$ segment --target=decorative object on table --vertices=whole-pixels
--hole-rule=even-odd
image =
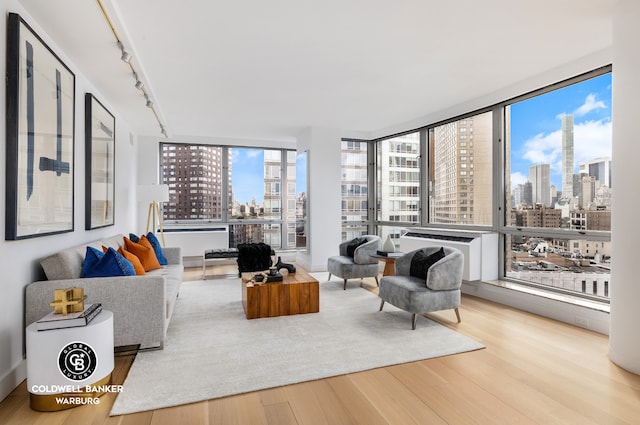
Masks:
[[[83,288],[75,287],[70,288],[54,290],[54,301],[50,302],[50,306],[54,308],[54,314],[61,314],[65,316],[69,313],[76,313],[84,311],[84,301],[86,298]]]
[[[81,312],[71,313],[64,315],[52,312],[42,318],[36,322],[37,324],[38,331],[42,331],[56,329],[61,329],[73,327],[85,326],[89,323],[101,312],[103,307],[101,303],[95,303],[91,304],[87,304],[85,309]]]
[[[6,108],[6,216],[5,240],[15,240],[74,231],[74,160],[74,120],[75,76],[71,71],[18,14],[9,13],[7,33]]]
[[[114,180],[115,118],[92,94],[86,92],[85,97],[85,229],[87,230],[114,225]]]
[[[240,277],[243,272],[256,272],[266,270],[274,264],[271,256],[276,254],[275,253],[270,245],[261,242],[259,243],[243,243],[237,245],[238,253],[237,261],[238,265],[238,273]]]
[[[148,210],[145,234],[149,232],[149,227],[152,223],[152,231],[160,233],[163,247],[166,247],[165,243],[163,225],[162,223],[160,203],[169,201],[169,186],[165,184],[153,184],[149,185],[141,185],[137,187],[137,194],[139,202],[148,203]],[[156,230],[156,223],[158,227]]]
[[[289,274],[290,273],[294,273],[296,272],[296,268],[293,264],[283,263],[280,256],[278,256],[277,263],[276,261],[275,267],[278,271],[283,268],[287,270]]]
[[[387,253],[395,252],[396,250],[395,245],[392,239],[390,234],[389,234],[386,239],[381,250]]]

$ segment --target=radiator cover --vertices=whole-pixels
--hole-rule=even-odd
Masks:
[[[489,281],[498,279],[498,234],[491,232],[472,232],[427,228],[411,228],[400,239],[400,251],[407,252],[429,246],[444,246],[456,248],[462,251],[465,259],[463,275],[463,281]]]

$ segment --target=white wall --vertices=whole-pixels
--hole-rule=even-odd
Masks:
[[[75,100],[74,200],[74,232],[17,241],[5,241],[3,236],[0,241],[0,268],[3,276],[0,284],[2,293],[0,312],[0,401],[26,377],[26,368],[24,358],[24,288],[28,283],[44,278],[38,260],[61,249],[99,239],[103,236],[128,232],[135,222],[134,212],[130,207],[134,202],[134,195],[130,187],[135,187],[135,147],[130,143],[129,126],[110,105],[108,100],[100,94],[38,25],[24,10],[16,0],[2,1],[0,25],[0,34],[6,34],[6,15],[10,12],[19,13],[48,45],[76,75]],[[92,92],[116,117],[116,171],[115,226],[89,231],[84,230],[84,93]],[[3,136],[0,154],[0,202],[4,205],[6,187],[5,164],[6,156],[5,135],[5,84],[0,84],[0,132]],[[0,62],[1,76],[6,74],[6,41],[0,43]],[[0,208],[0,223],[4,223],[5,208]]]
[[[613,104],[614,115],[613,124],[613,136],[612,179],[615,193],[614,204],[612,211],[612,267],[610,343],[610,358],[620,366],[640,375],[640,340],[637,329],[640,322],[640,284],[638,280],[637,247],[636,215],[639,208],[637,194],[640,171],[637,165],[640,157],[640,147],[636,122],[638,114],[638,99],[640,99],[640,52],[636,43],[640,36],[640,2],[627,0],[619,3],[614,18]]]
[[[323,271],[327,268],[327,257],[338,254],[338,246],[341,241],[341,132],[335,129],[311,127],[300,133],[298,143],[298,152],[308,151],[308,185],[309,189],[308,198],[308,250],[298,254],[296,261],[304,268],[310,271]]]

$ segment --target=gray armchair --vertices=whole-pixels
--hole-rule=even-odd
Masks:
[[[381,238],[376,235],[364,235],[360,238],[365,240],[365,242],[354,248],[354,240],[344,242],[339,245],[339,254],[341,255],[329,257],[328,261],[329,281],[331,278],[332,274],[344,279],[344,288],[346,291],[347,280],[355,278],[375,277],[376,283],[379,287],[378,275],[379,271],[379,263],[377,259],[371,257],[380,249]]]
[[[439,252],[441,247],[426,247],[403,255],[396,260],[396,276],[384,276],[380,282],[379,295],[381,299],[380,311],[382,311],[385,301],[401,309],[412,313],[412,330],[416,327],[417,314],[454,308],[458,322],[460,322],[459,306],[461,297],[461,288],[464,263],[464,257],[461,251],[455,248],[443,247],[444,257],[438,260],[427,269],[425,278],[412,276],[412,259],[417,252],[421,251],[425,254],[423,258]]]

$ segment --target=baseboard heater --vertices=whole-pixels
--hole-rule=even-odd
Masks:
[[[166,246],[177,246],[182,248],[182,257],[198,257],[202,258],[206,250],[212,249],[229,248],[229,234],[228,227],[224,226],[217,226],[215,227],[195,227],[165,228],[164,231]]]
[[[463,276],[464,281],[476,281],[480,280],[487,281],[498,279],[498,234],[491,232],[473,232],[427,228],[412,228],[400,237],[400,251],[407,252],[427,246],[445,246],[459,249],[465,257]]]

